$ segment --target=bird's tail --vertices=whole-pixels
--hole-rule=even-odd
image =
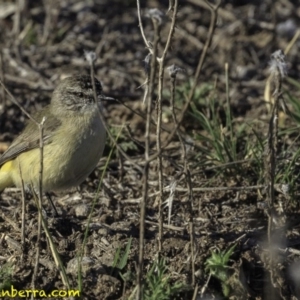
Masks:
[[[2,192],[5,188],[13,185],[13,181],[11,176],[12,166],[12,161],[8,161],[1,167],[0,172],[0,192]]]

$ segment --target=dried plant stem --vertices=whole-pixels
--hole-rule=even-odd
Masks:
[[[19,159],[18,160],[18,164],[21,181],[21,185],[22,203],[22,211],[21,228],[21,241],[23,249],[24,251],[25,241],[25,205],[25,192],[24,183],[23,179],[22,172]],[[23,259],[23,254],[22,252],[21,259]]]
[[[51,16],[52,12],[51,11],[52,5],[53,4],[46,0],[43,0],[44,9],[45,13],[45,19],[43,29],[43,33],[42,37],[41,42],[42,45],[46,44],[47,40],[48,40],[51,30]]]
[[[168,52],[173,34],[175,29],[177,9],[178,9],[178,0],[175,0],[173,7],[172,23],[170,28],[169,33],[166,44],[164,48],[163,53],[160,59],[158,59],[159,64],[158,85],[157,113],[156,142],[157,148],[157,152],[162,153],[161,147],[162,147],[161,143],[162,109],[163,80],[165,67],[165,59]],[[158,173],[159,177],[158,179],[160,196],[159,199],[159,226],[158,245],[158,249],[160,253],[162,251],[163,231],[163,221],[164,223],[163,214],[163,179],[162,162],[162,158],[159,154],[157,158],[158,166]],[[158,25],[156,20],[154,20],[154,29],[159,35],[158,29]]]
[[[0,80],[5,84],[4,67],[3,51],[1,48],[0,53]],[[1,95],[3,107],[2,110],[5,111],[6,105],[6,94],[4,89],[1,89]],[[1,121],[0,124],[1,126]]]
[[[268,234],[269,243],[271,243],[271,236],[273,220],[272,215],[273,215],[272,210],[274,209],[275,197],[275,179],[276,161],[276,157],[278,146],[278,117],[279,119],[278,113],[279,101],[281,96],[281,92],[282,80],[279,70],[276,70],[275,74],[273,75],[273,79],[275,83],[275,90],[273,94],[274,100],[274,105],[271,113],[271,117],[269,123],[269,128],[267,146],[266,151],[265,168],[265,172],[267,183],[266,181],[268,187],[267,192],[267,198],[269,207],[269,211]]]
[[[179,128],[182,121],[192,99],[197,85],[199,76],[209,48],[215,28],[217,17],[217,10],[221,3],[221,0],[219,0],[218,4],[214,7],[208,4],[212,14],[210,27],[207,40],[201,55],[194,78],[194,82],[186,102],[179,120],[175,122],[175,127],[168,137],[163,147],[161,144],[161,116],[162,110],[161,106],[163,85],[163,77],[165,66],[165,58],[168,51],[175,27],[178,2],[177,0],[170,5],[173,9],[173,15],[172,22],[167,41],[161,58],[157,58],[157,44],[159,39],[158,28],[158,21],[153,19],[154,29],[154,40],[152,48],[147,40],[144,31],[141,16],[140,1],[137,0],[137,9],[140,29],[142,37],[146,46],[151,54],[151,62],[150,75],[146,84],[147,96],[147,117],[145,139],[145,161],[143,181],[143,194],[140,205],[140,228],[139,251],[139,261],[137,273],[137,299],[142,299],[142,280],[144,253],[145,210],[148,197],[148,179],[149,165],[152,160],[157,159],[158,164],[159,182],[159,192],[160,198],[159,209],[159,240],[158,247],[160,252],[162,248],[163,228],[163,215],[162,210],[163,188],[162,163],[161,154],[163,150],[172,140],[175,134],[179,132]],[[157,137],[156,143],[157,147],[157,152],[150,157],[150,131],[152,107],[152,100],[156,69],[156,60],[159,64],[158,85],[157,118],[157,125],[156,129]],[[194,249],[194,232],[192,208],[193,191],[192,188],[190,174],[187,163],[185,146],[182,140],[183,158],[185,163],[184,170],[189,195],[190,213],[189,225],[190,229],[192,262],[192,283],[195,284]]]
[[[187,98],[187,100],[182,110],[182,112],[177,124],[168,137],[161,149],[161,151],[158,151],[150,157],[149,156],[149,161],[152,161],[158,157],[161,153],[165,147],[167,147],[172,140],[183,120],[185,114],[193,98],[194,93],[197,85],[198,83],[198,79],[204,63],[210,45],[212,40],[213,35],[215,30],[217,18],[217,13],[218,9],[221,4],[222,0],[218,0],[217,4],[213,7],[206,1],[206,2],[209,6],[212,15],[209,30],[208,37],[206,41],[202,52],[201,53],[199,61],[196,72],[194,76],[194,81],[190,92]]]
[[[193,96],[198,83],[199,76],[203,66],[206,56],[206,55],[211,44],[212,39],[216,25],[217,19],[217,11],[220,6],[222,2],[222,0],[218,0],[218,1],[214,8],[207,0],[205,0],[205,1],[209,8],[211,13],[210,28],[209,26],[208,36],[204,45],[203,51],[200,57],[194,77],[194,82],[189,95],[188,100],[192,101],[190,100]]]
[[[176,76],[171,76],[171,90],[170,105],[170,109],[172,114],[172,118],[175,125],[176,126],[178,122],[177,119],[175,112],[175,96],[176,80]],[[182,157],[184,158],[186,155],[186,148],[182,137],[178,128],[176,132],[177,135],[182,149]]]
[[[44,126],[43,128],[46,119],[44,116],[43,118],[40,124],[39,123],[40,137],[39,147],[40,149],[40,161],[39,180],[39,201],[40,209],[42,209],[42,204],[43,186],[43,161],[44,147],[43,138]]]
[[[193,190],[191,180],[190,172],[188,167],[186,157],[185,159],[185,171],[184,169],[188,190],[188,195],[189,199],[188,203],[189,207],[189,232],[190,236],[191,252],[191,259],[192,279],[192,285],[195,286],[195,233],[193,219]]]
[[[16,12],[14,17],[13,32],[16,37],[18,36],[21,30],[21,14],[26,6],[26,0],[18,0],[16,4]]]
[[[163,201],[163,174],[162,161],[162,157],[160,154],[157,158],[158,172],[159,199],[159,203],[158,205],[159,209],[158,218],[159,227],[158,242],[158,249],[159,255],[162,250],[163,234],[163,209],[162,205]],[[157,101],[157,115],[156,138],[156,143],[157,151],[161,151],[161,134],[162,112],[162,96],[163,74],[164,68],[160,60],[159,69],[159,77],[158,81],[159,89]],[[160,39],[160,27],[157,20],[153,18],[152,21],[153,21],[154,33],[157,38],[157,43]]]
[[[178,0],[176,0],[174,1],[173,10],[172,20],[171,24],[167,40],[163,53],[160,59],[160,70],[159,68],[160,73],[161,73],[161,69],[163,72],[164,68],[165,58],[169,49],[172,38],[174,33],[176,21],[176,17],[178,9]],[[162,76],[163,74],[159,74]],[[161,78],[160,76],[159,78]]]
[[[189,206],[189,229],[190,233],[191,255],[191,259],[192,279],[192,284],[194,287],[195,283],[195,253],[194,248],[195,250],[194,234],[193,211],[193,190],[190,171],[189,170],[187,156],[186,148],[182,137],[180,133],[178,127],[177,134],[178,138],[179,138],[182,150],[182,156],[184,164],[184,169],[183,173],[184,173],[187,186],[189,201],[188,200]],[[171,103],[170,103],[173,120],[173,121],[176,127],[177,123],[177,118],[176,116],[174,106],[175,108],[174,101],[175,97],[176,77],[176,73],[174,73],[173,76],[171,74]]]
[[[149,80],[147,83],[148,87],[147,102],[147,117],[146,121],[145,142],[145,163],[143,177],[143,184],[142,199],[140,205],[140,222],[139,245],[139,252],[137,272],[137,299],[142,300],[143,296],[142,281],[143,274],[144,252],[144,246],[145,224],[145,217],[146,205],[148,197],[148,185],[149,167],[150,163],[149,159],[150,153],[150,132],[151,122],[152,106],[152,102],[154,90],[155,79],[157,64],[157,48],[159,37],[157,34],[154,37],[153,48],[153,52],[151,58],[151,63]]]
[[[274,134],[277,120],[274,119],[276,114],[278,118],[278,109],[276,108],[277,104],[275,101],[273,108],[272,115],[269,124],[269,128],[267,149],[265,163],[265,168],[267,188],[267,192],[268,212],[268,240],[270,252],[270,269],[271,281],[274,288],[275,286],[274,271],[273,266],[274,268],[274,254],[272,248],[272,242],[273,220],[273,214],[275,199],[275,191],[274,186],[275,180],[276,154],[275,150],[276,148]],[[270,293],[274,293],[273,289],[271,289]]]
[[[49,42],[50,37],[52,39],[54,36],[51,37],[51,34],[53,35],[54,32],[56,32],[58,20],[58,16],[60,15],[60,9],[59,0],[43,0],[43,4],[45,9],[45,18],[42,37],[41,44],[44,45],[48,42]]]
[[[5,92],[10,96],[10,100],[17,106],[18,106],[19,109],[31,120],[38,126],[39,126],[39,122],[36,121],[25,109],[21,106],[10,92],[6,87],[3,81],[1,80],[0,79],[0,84],[1,84]]]
[[[141,1],[137,0],[137,9],[139,25],[142,37],[144,41],[144,42],[151,54],[153,54],[149,43],[145,35],[143,26],[141,17],[141,13],[140,2]]]
[[[274,294],[274,289],[277,285],[276,280],[276,273],[275,264],[276,257],[273,248],[273,243],[272,234],[274,221],[273,218],[275,207],[275,182],[276,168],[277,162],[276,157],[278,150],[278,129],[279,107],[279,103],[281,99],[283,101],[281,94],[282,82],[283,77],[285,74],[285,67],[286,65],[284,60],[285,58],[283,53],[280,49],[272,54],[271,63],[271,78],[275,85],[275,88],[273,93],[274,103],[271,114],[269,125],[267,143],[265,151],[265,157],[264,161],[265,171],[265,175],[267,187],[268,218],[268,240],[270,252],[270,273],[271,281],[273,288],[270,288],[270,293]]]
[[[229,64],[227,63],[225,63],[225,74],[226,92],[226,126],[229,131],[231,142],[233,142],[234,138],[233,128],[232,123],[231,108],[230,104],[230,100],[229,81]],[[232,157],[232,160],[235,160],[235,157]]]
[[[196,300],[198,297],[197,298],[198,294],[198,290],[199,288],[198,284],[197,284],[194,289],[194,291],[193,295],[192,300]]]
[[[66,272],[65,268],[56,249],[55,245],[52,239],[52,237],[47,226],[47,223],[44,218],[42,214],[42,210],[38,206],[39,212],[40,217],[41,215],[41,222],[44,229],[44,231],[48,240],[51,252],[56,265],[62,279],[63,283],[67,289],[70,289],[71,288],[69,282]]]
[[[204,295],[208,287],[208,285],[210,281],[212,275],[211,274],[210,272],[209,275],[204,285],[201,290],[201,295],[200,293],[201,298],[205,296]]]
[[[286,56],[288,54],[291,49],[297,41],[300,35],[300,30],[298,29],[294,35],[292,39],[287,46],[284,52]]]
[[[256,186],[240,187],[209,187],[205,188],[193,187],[193,192],[207,192],[226,191],[237,191],[237,192],[241,191],[256,190],[261,189],[265,189],[268,187],[265,185],[254,185]],[[140,203],[142,197],[134,199],[127,199],[122,202],[124,203],[132,203],[130,204],[136,203]],[[187,188],[180,187],[176,187],[175,190],[179,192],[188,192]],[[157,196],[160,192],[155,192],[148,195],[148,198]],[[169,187],[164,187],[164,191],[170,191],[171,189],[170,185]]]
[[[43,152],[44,148],[43,137],[45,117],[44,117],[39,125],[40,139],[39,145],[40,151],[40,160],[39,179],[39,183],[38,204],[38,227],[36,247],[36,254],[35,265],[32,280],[32,288],[35,289],[35,281],[37,276],[39,263],[40,251],[41,234],[42,220],[42,205],[43,185]]]

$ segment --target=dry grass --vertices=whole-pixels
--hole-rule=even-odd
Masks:
[[[250,1],[225,3],[205,0],[174,1],[55,1],[56,5],[19,0],[0,2],[1,43],[0,78],[22,108],[31,113],[48,102],[53,88],[62,77],[70,74],[91,72],[91,67],[84,57],[84,51],[94,51],[97,57],[92,70],[101,81],[107,94],[117,100],[105,104],[104,116],[110,135],[104,157],[98,167],[77,192],[70,192],[54,197],[60,216],[55,218],[49,214],[45,219],[49,230],[39,233],[38,208],[30,195],[25,198],[25,215],[21,205],[21,192],[8,188],[1,196],[0,231],[1,266],[0,279],[3,289],[12,286],[19,289],[80,289],[83,299],[205,299],[216,298],[245,299],[295,299],[300,297],[298,282],[299,231],[298,174],[300,106],[297,101],[299,93],[297,65],[298,59],[297,32],[290,16],[296,11],[296,4],[290,1],[277,2],[269,7],[278,23],[265,12],[267,5]],[[10,96],[1,91],[0,139],[3,150],[24,126],[25,118],[20,109],[11,102]],[[285,57],[279,52],[275,53],[270,73],[269,63],[272,52],[280,48],[289,50]],[[51,211],[43,200],[46,213]],[[286,62],[288,66],[288,79],[285,74]],[[263,89],[270,75],[265,94]],[[281,103],[288,109],[283,113]]]

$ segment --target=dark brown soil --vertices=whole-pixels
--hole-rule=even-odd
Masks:
[[[191,177],[186,177],[181,145],[176,135],[172,141],[162,153],[163,185],[167,187],[175,183],[170,223],[168,225],[168,205],[163,209],[164,227],[161,256],[165,258],[171,283],[180,282],[186,287],[177,295],[169,299],[224,299],[220,281],[205,270],[205,263],[213,251],[225,251],[236,245],[230,260],[226,282],[230,299],[299,299],[300,211],[298,201],[298,161],[291,162],[291,158],[298,151],[299,143],[295,120],[286,115],[280,119],[279,156],[277,184],[290,184],[291,193],[287,195],[277,190],[275,204],[272,249],[268,243],[268,218],[265,189],[248,187],[265,184],[262,152],[253,154],[259,138],[262,149],[267,137],[269,114],[264,99],[264,87],[269,74],[270,54],[279,49],[286,49],[299,26],[300,12],[297,1],[233,1],[224,1],[219,9],[216,28],[200,75],[193,106],[186,113],[180,130],[187,143],[187,167]],[[82,247],[89,214],[108,157],[113,150],[91,218],[82,266],[82,299],[128,299],[136,287],[140,226],[140,204],[143,188],[143,175],[132,163],[144,168],[146,109],[143,99],[146,76],[144,62],[147,52],[138,24],[136,1],[106,0],[24,1],[28,5],[20,12],[20,25],[15,27],[14,18],[18,10],[14,1],[2,0],[0,4],[0,49],[2,53],[1,75],[9,91],[27,111],[33,112],[49,103],[52,91],[62,77],[74,74],[89,74],[90,70],[84,56],[84,51],[96,51],[97,57],[95,68],[96,77],[102,82],[105,94],[118,100],[105,103],[105,117],[114,137],[122,129],[118,142],[131,160],[121,157],[109,139],[99,166],[77,190],[52,197],[59,212],[59,217],[54,217],[46,198],[44,204],[49,229],[67,273],[72,288],[78,289],[77,257]],[[32,196],[27,196],[25,219],[25,244],[21,243],[22,198],[19,190],[13,188],[4,190],[0,197],[1,214],[0,219],[0,281],[19,290],[31,288],[34,268],[36,262],[38,211]],[[176,112],[179,117],[192,83],[198,62],[208,36],[211,14],[203,0],[180,0],[174,36],[166,60],[166,68],[172,64],[184,69],[177,77]],[[199,136],[210,136],[196,116],[195,110],[200,111],[212,121],[212,109],[207,103],[214,96],[217,113],[226,131],[226,88],[225,63],[229,65],[229,93],[234,129],[248,127],[237,140],[237,156],[231,160],[225,155],[224,162],[213,158],[213,151]],[[145,277],[158,255],[159,192],[157,159],[150,163],[146,218],[144,271]],[[2,91],[0,97],[0,152],[4,152],[24,126],[26,118]],[[49,291],[65,288],[52,256],[44,231],[41,237],[40,260],[34,288]],[[149,8],[158,8],[164,13],[158,52],[160,56],[168,36],[172,12],[168,12],[169,1],[147,0],[142,3],[143,26],[148,40],[153,42],[152,21],[144,16]],[[170,78],[166,69],[163,94],[163,144],[174,127],[169,109],[170,93]],[[299,80],[299,40],[287,54],[288,77]],[[120,271],[113,267],[114,257],[120,247],[124,250],[131,236],[132,242],[126,267]],[[285,98],[292,112],[297,113],[288,101],[290,93],[297,99],[299,88],[286,79],[283,86]],[[194,242],[195,270],[191,267],[191,222],[194,226]],[[151,129],[151,154],[156,152],[154,124]],[[119,274],[129,273],[132,278],[125,283]],[[2,276],[1,270],[9,264],[12,269],[8,272]],[[165,190],[163,202],[170,198],[170,189]],[[189,193],[186,179],[190,178],[193,192]],[[158,90],[154,90],[154,105]],[[208,88],[207,93],[201,92],[201,88]],[[212,190],[199,190],[208,186]]]

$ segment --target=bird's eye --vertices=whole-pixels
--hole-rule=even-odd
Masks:
[[[83,93],[82,92],[78,92],[77,95],[78,97],[82,98],[83,97]]]

